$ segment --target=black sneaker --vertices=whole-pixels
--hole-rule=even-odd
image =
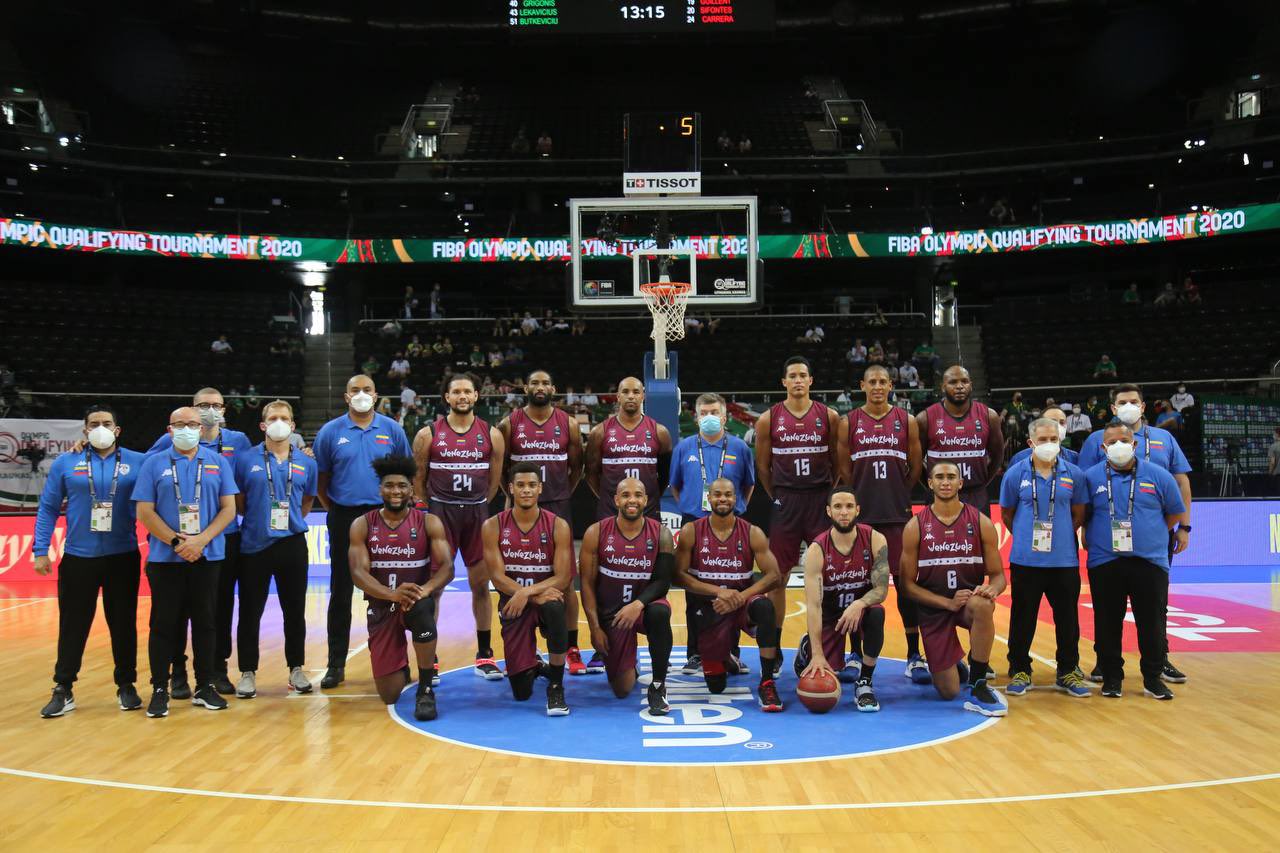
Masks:
[[[439,686],[441,682],[440,671],[440,666],[438,661],[434,663],[432,673],[432,686]]]
[[[793,669],[797,678],[801,677],[811,661],[812,656],[812,652],[809,639],[807,633],[800,638],[793,660]]]
[[[783,703],[778,692],[775,681],[771,678],[761,682],[758,688],[758,701],[762,711],[772,713],[781,712],[783,708]]]
[[[227,701],[220,695],[213,685],[201,685],[195,691],[191,700],[193,705],[204,707],[209,710],[222,710],[228,707]]]
[[[74,699],[70,685],[57,684],[53,689],[50,701],[41,709],[41,718],[52,718],[61,716],[75,709]]]
[[[1166,658],[1163,664],[1160,678],[1165,682],[1181,684],[1187,682],[1187,676],[1181,671],[1167,658]]]
[[[1108,679],[1103,681],[1103,685],[1101,689],[1101,695],[1108,698],[1120,698],[1122,695],[1122,681],[1119,679]]]
[[[436,697],[433,689],[420,687],[416,695],[414,715],[416,720],[423,721],[428,721],[436,719],[437,713]]]
[[[565,699],[564,685],[551,683],[547,685],[546,696],[546,710],[547,716],[569,716],[570,710]]]
[[[153,689],[153,693],[146,711],[146,716],[150,718],[156,718],[167,717],[169,710],[169,702],[170,694],[163,688],[158,687]]]
[[[121,711],[129,711],[141,709],[143,703],[133,684],[127,684],[118,688],[116,692]]]
[[[688,655],[685,665],[681,669],[682,674],[687,675],[699,675],[702,671],[702,663],[700,654],[695,653]]]
[[[742,662],[738,656],[731,653],[724,661],[726,673],[731,676],[737,676],[750,674],[750,668]]]
[[[191,698],[192,692],[185,671],[175,673],[170,680],[170,687],[168,693],[172,698],[182,700]]]
[[[665,682],[652,682],[649,686],[647,692],[648,709],[651,716],[663,716],[669,713],[670,709],[666,696]]]
[[[1103,683],[1105,680],[1101,669],[1099,665],[1095,665],[1095,666],[1088,677],[1088,680],[1095,683]]]
[[[855,706],[857,711],[869,713],[880,711],[880,705],[873,691],[870,679],[859,678],[855,685]]]
[[[1172,700],[1175,696],[1165,683],[1160,678],[1149,680],[1144,680],[1143,694],[1147,696],[1164,701]]]
[[[327,669],[321,681],[320,685],[322,689],[331,689],[340,685],[345,679],[344,667],[338,667],[330,666]]]
[[[227,672],[224,670],[215,674],[212,685],[217,692],[222,695],[234,695],[236,692],[236,688],[230,681]]]

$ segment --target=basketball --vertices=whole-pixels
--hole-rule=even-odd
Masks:
[[[829,672],[821,671],[815,675],[800,677],[796,692],[801,703],[812,713],[825,713],[834,708],[839,702],[842,692],[841,685],[835,676]]]

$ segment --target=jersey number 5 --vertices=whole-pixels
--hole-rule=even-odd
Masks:
[[[624,585],[622,588],[622,601],[629,604],[632,600],[633,592],[633,585]]]

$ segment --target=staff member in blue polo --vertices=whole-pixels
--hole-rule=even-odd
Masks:
[[[191,703],[212,710],[226,709],[227,703],[212,685],[216,673],[214,613],[218,574],[226,550],[223,532],[235,515],[234,495],[238,492],[229,462],[200,442],[201,419],[195,407],[183,407],[172,412],[168,426],[174,449],[149,455],[143,463],[133,494],[139,520],[149,532],[147,574],[152,596],[148,646],[153,692],[147,711],[148,718],[168,716],[170,668],[177,642],[176,632],[183,610],[190,614],[196,684]]]
[[[315,461],[290,445],[294,429],[293,410],[289,403],[278,399],[263,407],[261,428],[266,436],[265,442],[235,455],[233,466],[240,493],[235,499],[241,516],[241,572],[240,614],[237,630],[237,647],[241,676],[235,690],[239,698],[253,698],[256,694],[256,673],[258,669],[260,625],[273,576],[283,619],[289,690],[307,694],[313,687],[303,671],[306,638],[305,611],[309,559],[306,519],[317,493],[317,467]]]
[[[1067,432],[1066,428],[1067,416],[1061,408],[1051,407],[1043,410],[1042,417],[1058,424],[1058,443],[1061,448],[1059,456],[1060,460],[1079,466],[1079,452],[1061,445],[1067,440]],[[1027,460],[1032,455],[1032,447],[1027,447],[1014,454],[1005,469],[1010,470],[1017,464]]]
[[[1168,584],[1169,560],[1168,550],[1169,532],[1185,512],[1185,505],[1174,477],[1161,467],[1136,457],[1133,430],[1117,418],[1105,428],[1102,443],[1107,459],[1086,471],[1085,480],[1091,502],[1085,529],[1089,575],[1095,623],[1095,652],[1103,677],[1102,696],[1120,698],[1123,678],[1122,634],[1128,600],[1137,629],[1144,694],[1165,701],[1174,697],[1161,677],[1164,655],[1165,615],[1161,597]]]
[[[1006,696],[1020,696],[1032,688],[1030,648],[1035,633],[1041,597],[1046,595],[1053,613],[1057,646],[1055,687],[1076,698],[1087,698],[1091,693],[1078,668],[1079,621],[1077,608],[1080,589],[1079,556],[1076,532],[1084,523],[1089,496],[1084,487],[1084,472],[1064,459],[1057,420],[1044,417],[1032,422],[1028,441],[1030,456],[1010,465],[1001,483],[1000,502],[1003,524],[1012,534],[1010,565],[1012,592],[1008,652],[1011,681],[1006,688]]]
[[[682,526],[710,514],[709,486],[718,478],[723,477],[733,482],[737,497],[734,513],[740,515],[745,512],[756,482],[754,456],[744,441],[726,431],[727,403],[718,393],[704,393],[695,400],[695,415],[699,432],[680,441],[672,453],[670,485],[680,511]],[[701,662],[692,597],[686,595],[686,624],[688,628],[687,661],[682,673],[690,675],[701,675]],[[739,661],[736,644],[725,667],[729,675],[745,674],[750,671]]]
[[[215,612],[215,688],[221,695],[230,695],[234,689],[228,677],[228,663],[232,650],[232,626],[237,584],[241,579],[240,552],[240,528],[234,516],[224,532],[225,554],[219,573]],[[194,393],[192,405],[198,412],[201,424],[200,445],[231,461],[236,453],[249,448],[252,444],[245,433],[224,426],[226,407],[223,396],[217,388],[205,387]],[[170,690],[173,699],[185,699],[191,696],[186,673],[186,639],[189,614],[183,613],[180,617]],[[152,446],[146,454],[169,452],[173,446],[172,436],[166,431]]]
[[[373,411],[378,397],[373,379],[365,375],[355,375],[348,381],[344,398],[348,406],[348,412],[326,423],[317,435],[313,448],[319,472],[318,497],[326,509],[331,571],[328,613],[328,664],[320,686],[329,689],[343,683],[349,646],[354,586],[348,566],[349,528],[355,519],[382,506],[378,479],[370,463],[389,454],[411,456],[412,450],[405,432],[396,421]]]
[[[72,688],[77,678],[90,629],[96,615],[98,590],[102,589],[103,605],[111,640],[117,696],[121,710],[137,710],[143,705],[135,689],[137,640],[136,619],[140,573],[140,557],[132,496],[144,455],[118,446],[120,429],[110,406],[92,406],[84,417],[84,432],[89,445],[81,452],[65,452],[54,461],[39,500],[33,545],[34,571],[44,577],[51,573],[50,545],[64,499],[66,503],[66,538],[57,581],[59,624],[53,695],[40,714],[46,718],[59,717],[76,708]]]

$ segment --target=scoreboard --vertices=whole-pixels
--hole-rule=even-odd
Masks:
[[[670,33],[697,33],[772,32],[775,21],[775,0],[656,0],[652,2],[624,2],[620,0],[508,0],[508,25],[517,32],[614,35]]]

